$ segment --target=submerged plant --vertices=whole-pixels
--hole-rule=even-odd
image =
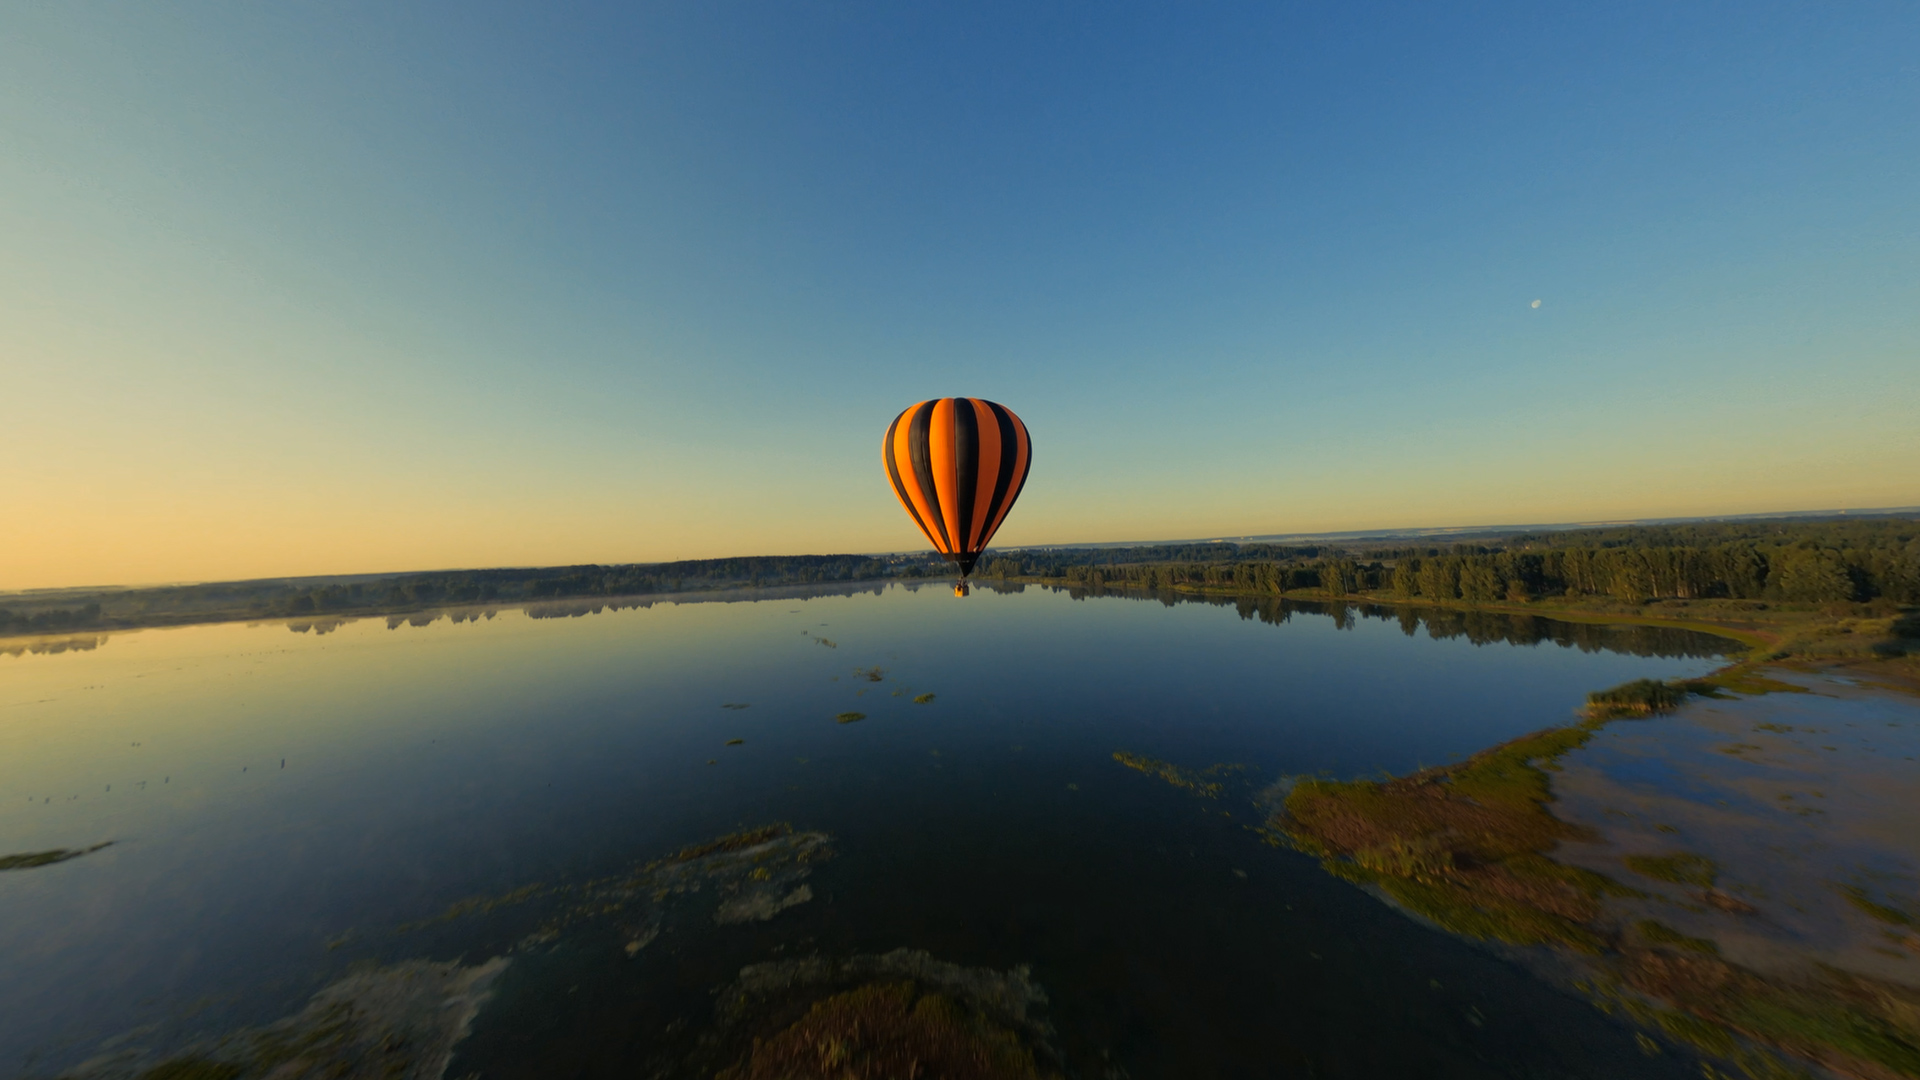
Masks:
[[[1712,940],[1688,936],[1657,920],[1647,919],[1635,923],[1635,928],[1643,939],[1652,944],[1672,946],[1711,955],[1719,955],[1718,945]]]
[[[1857,886],[1841,886],[1840,890],[1845,898],[1852,906],[1878,921],[1893,926],[1920,929],[1920,919],[1901,909],[1875,902],[1868,897],[1864,888]]]
[[[133,1073],[84,1071],[88,1077],[131,1077],[138,1080],[314,1080],[321,1078],[415,1080],[443,1075],[457,1046],[510,961],[501,956],[473,966],[416,960],[358,970],[319,990],[299,1012],[263,1027],[243,1029],[177,1050],[171,1057]]]
[[[35,868],[60,863],[92,853],[112,845],[113,841],[107,841],[82,849],[52,849],[43,851],[0,856],[0,871]]]
[[[1712,859],[1696,854],[1683,852],[1664,856],[1638,855],[1626,856],[1623,861],[1631,869],[1645,876],[1670,883],[1709,888],[1714,886],[1718,877],[1718,866]]]
[[[1157,777],[1174,786],[1208,798],[1217,798],[1225,790],[1223,782],[1212,778],[1243,770],[1246,766],[1218,764],[1203,770],[1191,770],[1157,759],[1124,751],[1115,751],[1112,756],[1115,761],[1133,770]]]

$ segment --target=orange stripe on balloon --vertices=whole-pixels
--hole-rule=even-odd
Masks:
[[[905,411],[899,418],[892,449],[895,465],[901,478],[901,486],[897,491],[905,501],[910,500],[917,514],[917,523],[935,550],[943,554],[951,553],[942,541],[933,525],[934,516],[932,504],[920,490],[913,464],[910,443],[913,420],[922,408],[931,408],[933,402],[921,402]]]
[[[898,468],[899,459],[895,449],[896,440],[900,438],[902,423],[912,411],[911,407],[895,419],[884,436],[882,449],[883,467],[889,478],[890,485],[899,501],[910,517],[925,535],[928,531],[922,516],[910,497],[906,485],[907,481]]]
[[[959,520],[957,450],[955,443],[955,399],[940,399],[934,403],[928,437],[928,452],[940,508],[946,524],[947,534],[958,545],[965,545],[962,524]],[[953,553],[964,553],[965,547],[957,547]]]
[[[967,551],[983,551],[990,534],[988,528],[992,497],[997,481],[1002,450],[997,417],[985,402],[975,399],[964,399],[965,405],[971,408],[975,414],[978,433],[977,476],[972,518],[968,525]]]

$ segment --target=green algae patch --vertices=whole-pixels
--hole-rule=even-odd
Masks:
[[[476,896],[457,900],[436,916],[417,921],[400,924],[395,930],[399,933],[407,933],[473,916],[483,916],[503,908],[518,905],[546,894],[549,890],[545,884],[535,883],[495,896]]]
[[[814,897],[805,882],[813,863],[830,857],[829,838],[818,832],[797,832],[785,822],[740,831],[692,845],[610,877],[560,884],[533,883],[497,895],[471,897],[456,902],[434,917],[397,926],[396,932],[409,933],[467,918],[484,917],[538,901],[536,912],[522,920],[521,947],[544,946],[577,925],[611,921],[630,959],[657,936],[668,908],[688,897],[710,896],[716,903],[715,921],[724,924],[766,920]]]
[[[1688,936],[1657,920],[1645,919],[1636,923],[1635,928],[1643,940],[1652,945],[1665,945],[1711,955],[1719,955],[1718,945],[1711,940]]]
[[[1031,1052],[1016,1033],[981,1019],[942,993],[921,993],[911,981],[863,986],[814,1003],[805,1016],[770,1039],[757,1040],[747,1061],[718,1074],[718,1080],[883,1080],[922,1075],[960,1080],[1041,1080],[1043,1075]]]
[[[1631,870],[1644,876],[1669,883],[1694,886],[1702,888],[1712,888],[1718,879],[1719,869],[1714,860],[1697,854],[1682,852],[1664,856],[1642,855],[1627,855],[1623,861]]]
[[[1698,679],[1688,680],[1682,684],[1689,692],[1709,697],[1727,697],[1726,692],[1747,696],[1760,696],[1773,693],[1810,693],[1806,687],[1762,675],[1755,664],[1738,664]]]
[[[1755,1080],[1804,1075],[1741,1043],[1742,1039],[1780,1050],[1844,1076],[1867,1078],[1920,1076],[1920,990],[1824,966],[1799,979],[1760,974],[1711,955],[1659,949],[1627,951],[1614,966],[1619,980],[1604,993],[1634,1016],[1701,1050],[1730,1061]]]
[[[935,693],[923,693],[912,698],[912,703],[922,705],[933,703],[936,697]]]
[[[1867,1080],[1920,1075],[1920,1031],[1914,1023],[1920,997],[1912,988],[1822,968],[1812,979],[1795,981],[1763,976],[1694,949],[1692,955],[1658,950],[1629,952],[1601,978],[1579,985],[1598,1008],[1609,1014],[1620,1013],[1680,1044],[1729,1064],[1748,1080],[1811,1080],[1810,1074],[1775,1055],[1777,1050],[1820,1066],[1834,1074]],[[1736,1075],[1702,1062],[1702,1074],[1710,1080],[1731,1080]]]
[[[1684,704],[1690,695],[1724,699],[1732,695],[1757,696],[1774,693],[1805,693],[1807,688],[1760,674],[1754,663],[1740,663],[1703,677],[1674,683],[1651,679],[1639,679],[1587,695],[1586,713],[1592,719],[1646,717],[1670,711]]]
[[[1873,901],[1862,887],[1856,886],[1841,886],[1840,891],[1852,906],[1878,921],[1889,925],[1920,930],[1920,919],[1901,909]]]
[[[856,722],[866,719],[866,714],[855,711],[850,711],[837,714],[835,718],[837,724],[847,724]]]
[[[721,858],[745,853],[753,855],[778,849],[783,855],[790,846],[803,857],[826,838],[817,834],[795,835],[791,825],[783,822],[741,831],[685,847],[670,855],[644,864],[625,878],[597,879],[578,885],[528,884],[497,895],[469,897],[455,902],[434,917],[398,925],[397,932],[407,933],[471,917],[483,916],[540,899],[584,897],[574,915],[591,914],[596,905],[603,907],[602,914],[612,914],[633,892],[642,891],[641,884],[688,867],[704,870],[721,868]],[[543,930],[558,930],[558,924],[550,922]]]
[[[1115,761],[1130,769],[1160,778],[1173,786],[1207,798],[1217,798],[1225,791],[1225,785],[1219,778],[1245,770],[1245,765],[1229,764],[1217,764],[1201,770],[1188,769],[1157,759],[1124,751],[1115,751],[1112,756]]]
[[[720,854],[736,852],[765,845],[791,836],[793,832],[791,825],[783,822],[729,834],[703,843],[682,848],[673,855],[647,864],[644,869],[651,870],[679,863],[689,863]]]
[[[0,871],[37,868],[67,861],[95,852],[112,845],[112,840],[81,849],[54,849],[43,851],[0,856]]]
[[[1644,716],[1674,709],[1685,701],[1689,692],[1686,688],[1651,679],[1639,679],[1605,690],[1591,693],[1586,697],[1589,715],[1609,717],[1639,715]]]

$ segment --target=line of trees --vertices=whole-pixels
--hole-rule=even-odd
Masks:
[[[1517,535],[1492,543],[1361,548],[1314,545],[1208,543],[989,552],[979,571],[987,578],[1039,578],[1079,589],[1194,590],[1263,594],[1316,590],[1335,598],[1368,595],[1432,601],[1504,602],[1554,596],[1607,598],[1636,603],[1662,599],[1725,599],[1817,603],[1920,604],[1920,517],[1884,517],[1619,527]],[[229,618],[392,613],[458,604],[623,597],[738,588],[949,576],[953,567],[929,552],[906,555],[814,555],[691,560],[671,563],[497,569],[318,579],[238,582],[8,598],[0,611],[0,635],[40,634]]]
[[[919,569],[924,560],[897,560],[855,555],[749,557],[613,566],[590,565],[541,569],[505,569],[405,575],[363,583],[325,585],[292,591],[271,601],[276,613],[317,614],[373,607],[387,610],[449,604],[646,595],[725,588],[860,581],[889,576],[899,571]]]
[[[1484,601],[1552,595],[1609,597],[1625,601],[1719,598],[1819,603],[1884,599],[1901,604],[1920,603],[1920,528],[1910,521],[1870,523],[1800,523],[1757,536],[1750,530],[1666,527],[1637,530],[1616,529],[1560,537],[1518,538],[1504,550],[1397,558],[1392,575],[1392,589],[1397,595]],[[1670,543],[1685,539],[1709,541],[1695,544]]]
[[[1920,547],[1909,553],[1848,550],[1811,543],[1767,549],[1743,543],[1706,548],[1674,547],[1575,549],[1414,558],[1398,561],[1390,576],[1395,595],[1472,601],[1527,600],[1543,595],[1602,596],[1635,603],[1656,599],[1697,599],[1720,598],[1809,602],[1866,601],[1883,596],[1902,603],[1920,601]]]
[[[1499,544],[1407,547],[1340,552],[1322,548],[1219,544],[1160,549],[1060,549],[1002,554],[985,562],[985,573],[995,577],[1034,576],[1088,588],[1215,589],[1264,593],[1317,588],[1335,597],[1388,591],[1396,597],[1483,603],[1523,601],[1546,596],[1603,597],[1635,603],[1659,599],[1731,599],[1819,603],[1885,601],[1897,604],[1920,604],[1920,520],[1892,518],[1868,520],[1785,521],[1612,528],[1514,536]],[[1163,551],[1171,555],[1207,554],[1207,561],[1151,558]]]
[[[16,612],[0,607],[0,634],[27,634],[56,633],[101,627],[102,621],[102,606],[96,602],[76,608],[53,608],[30,612]]]
[[[947,563],[931,556],[806,555],[690,560],[670,563],[468,570],[348,578],[235,582],[103,591],[90,597],[72,593],[10,605],[14,610],[0,609],[0,635],[57,633],[71,630],[123,628],[225,618],[349,615],[407,612],[448,605],[642,596],[726,589],[865,581],[885,578],[937,576],[951,572]]]

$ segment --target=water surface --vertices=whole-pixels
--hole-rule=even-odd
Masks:
[[[1728,642],[1688,632],[1594,627],[1494,616],[979,589],[972,598],[896,586],[600,610],[560,607],[326,624],[223,625],[117,634],[67,650],[0,654],[0,854],[113,845],[59,864],[0,874],[0,1068],[47,1076],[91,1060],[96,1073],[136,1069],[189,1042],[285,1016],[347,972],[416,959],[475,963],[510,956],[448,1074],[496,1077],[674,1075],[676,1056],[712,1022],[714,992],[750,964],[800,956],[856,957],[910,949],[974,970],[1029,968],[1066,1067],[1079,1076],[1681,1076],[1681,1062],[1642,1056],[1629,1031],[1489,955],[1412,923],[1256,834],[1259,789],[1286,774],[1404,772],[1570,719],[1586,692],[1630,679],[1703,674]],[[762,921],[715,923],[709,895],[666,910],[651,940],[610,916],[531,940],[575,890],[707,839],[780,821],[830,838],[830,854],[807,868],[807,896]],[[1117,750],[1212,773],[1224,788],[1214,798],[1115,763]],[[419,927],[464,898],[506,896],[538,885],[549,893]]]

